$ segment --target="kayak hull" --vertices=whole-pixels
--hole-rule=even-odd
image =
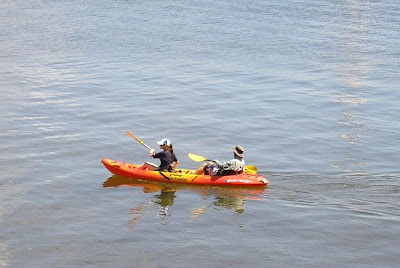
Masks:
[[[229,185],[234,186],[265,186],[269,183],[267,179],[259,175],[253,174],[244,174],[221,176],[214,176],[199,174],[194,174],[194,170],[179,169],[175,172],[163,172],[138,169],[138,165],[103,158],[101,161],[104,165],[112,174],[129,178],[133,178],[151,181],[167,183],[174,183],[198,185],[206,185],[225,186]]]

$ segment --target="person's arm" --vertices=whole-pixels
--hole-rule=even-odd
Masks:
[[[228,161],[221,163],[221,167],[225,170],[234,170],[236,166],[236,164],[235,160],[231,160],[229,161]]]
[[[179,164],[179,161],[178,160],[174,163],[173,168],[172,172],[173,171],[174,173],[176,168]]]
[[[216,160],[211,161],[216,164],[218,168],[222,168],[223,167],[223,163],[222,163],[215,159]]]
[[[163,158],[163,155],[166,153],[164,151],[160,151],[162,152],[154,153],[152,157],[155,158]]]
[[[179,161],[174,153],[173,154],[173,160],[174,164],[172,166],[172,170],[174,173],[176,168],[179,164]]]

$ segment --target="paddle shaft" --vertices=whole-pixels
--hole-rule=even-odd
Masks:
[[[128,135],[137,141],[149,150],[150,150],[152,149],[141,140],[134,136],[130,131],[126,131]]]

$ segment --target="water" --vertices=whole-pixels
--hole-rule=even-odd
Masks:
[[[399,44],[400,4],[396,1],[318,1],[314,0],[266,1],[107,1],[103,0],[35,1],[5,0],[0,3],[0,206],[0,267],[325,267],[394,267],[399,263],[400,219],[399,122]],[[138,163],[148,160],[147,150],[128,136],[125,130],[129,130],[154,148],[157,140],[167,136],[173,142],[181,167],[194,168],[198,166],[185,155],[190,152],[222,160],[230,159],[232,145],[241,144],[246,148],[246,163],[256,165],[261,174],[270,180],[268,189],[249,190],[190,187],[134,182],[113,177],[99,162],[102,157]]]

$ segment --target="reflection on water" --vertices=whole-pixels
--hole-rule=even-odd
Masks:
[[[131,209],[129,214],[132,215],[133,215],[131,220],[128,221],[129,227],[130,230],[134,230],[134,227],[137,221],[144,216],[144,214],[143,210],[150,204],[148,203],[146,204],[141,204],[135,208]]]
[[[367,55],[374,50],[372,43],[367,41],[370,22],[367,16],[363,16],[363,6],[353,1],[347,1],[346,10],[348,14],[346,23],[340,25],[343,29],[336,32],[339,36],[340,58],[345,59],[337,65],[337,71],[344,86],[344,90],[339,93],[338,102],[343,105],[342,116],[339,122],[342,127],[340,138],[346,142],[347,146],[343,161],[333,165],[345,172],[360,172],[368,164],[363,159],[359,159],[356,154],[356,146],[360,146],[360,140],[367,132],[368,127],[365,122],[361,122],[359,118],[359,114],[362,107],[367,101],[363,96],[363,91],[368,85],[365,79],[373,69],[373,63],[372,58]]]
[[[244,211],[244,206],[245,202],[244,199],[232,197],[218,197],[218,196],[214,199],[216,199],[213,204],[217,207],[222,207],[235,210],[236,213],[243,213]]]
[[[176,197],[175,192],[177,190],[170,189],[161,190],[161,193],[155,196],[157,199],[153,202],[156,204],[160,205],[160,208],[158,212],[158,218],[162,219],[164,224],[167,224],[169,219],[169,215],[170,217],[171,215],[168,211],[169,207],[173,205],[174,199]]]
[[[8,260],[8,255],[9,253],[7,252],[7,248],[5,244],[0,243],[0,267],[4,267],[8,265],[7,258]]]
[[[204,199],[211,197],[215,200],[208,206],[204,206],[194,209],[190,212],[190,218],[194,219],[205,213],[212,207],[217,210],[224,209],[232,210],[236,213],[245,213],[245,203],[247,199],[256,200],[261,200],[266,193],[267,187],[248,187],[244,188],[236,187],[207,187],[203,186],[187,185],[160,183],[144,181],[137,179],[127,178],[116,176],[112,176],[103,183],[103,187],[132,187],[141,188],[144,193],[149,194],[155,193],[149,201],[130,210],[130,214],[133,218],[129,221],[130,229],[134,231],[134,225],[144,216],[146,208],[152,205],[159,205],[157,217],[162,220],[162,224],[168,224],[171,215],[170,208],[173,206],[177,191],[189,191],[197,193]]]

